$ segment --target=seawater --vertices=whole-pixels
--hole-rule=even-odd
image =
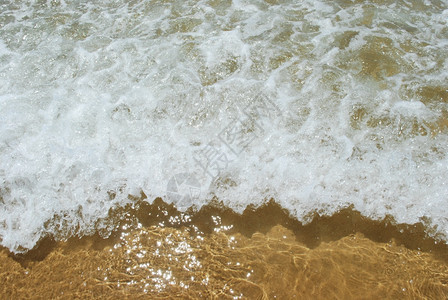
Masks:
[[[374,220],[391,215],[399,223],[424,222],[430,233],[448,240],[448,1],[351,1],[347,0],[325,1],[179,1],[4,1],[0,2],[0,243],[14,252],[22,252],[33,247],[40,238],[49,234],[61,238],[101,231],[107,235],[114,227],[106,221],[110,209],[127,204],[143,192],[149,201],[160,197],[182,209],[201,207],[213,198],[240,213],[249,205],[259,206],[272,198],[299,220],[306,222],[311,213],[330,214],[350,206]]]

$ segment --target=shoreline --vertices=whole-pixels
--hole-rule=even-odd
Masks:
[[[448,297],[448,244],[427,236],[423,224],[397,225],[390,219],[373,221],[350,209],[345,209],[331,216],[315,216],[311,222],[305,225],[290,217],[287,211],[272,201],[256,209],[249,207],[240,215],[216,202],[206,206],[195,213],[178,211],[158,198],[151,205],[141,199],[111,214],[117,229],[105,240],[98,233],[80,238],[74,237],[62,242],[57,242],[48,237],[40,241],[39,245],[25,254],[12,255],[5,247],[0,249],[2,287],[0,295],[7,298],[36,297],[69,298],[73,297],[92,298],[136,297],[171,298],[253,298],[270,299],[276,296],[281,298],[308,297],[323,295],[330,297],[352,297],[363,295],[367,297]]]
[[[393,240],[398,244],[409,249],[437,253],[444,260],[448,261],[448,241],[430,235],[431,228],[422,223],[408,224],[399,224],[389,215],[380,221],[366,217],[351,207],[345,208],[332,215],[320,215],[316,212],[308,216],[309,222],[304,224],[290,215],[288,211],[272,199],[256,208],[249,204],[241,215],[215,200],[197,210],[191,208],[184,212],[178,211],[174,205],[166,202],[161,198],[156,198],[151,204],[145,201],[147,197],[143,194],[141,198],[134,198],[132,203],[110,210],[106,222],[113,223],[115,228],[111,233],[100,234],[96,231],[93,235],[77,236],[59,239],[52,236],[43,237],[35,247],[24,253],[14,254],[1,245],[0,249],[4,249],[17,258],[22,257],[26,260],[31,259],[31,253],[42,253],[44,249],[49,249],[61,242],[76,243],[96,236],[105,241],[113,242],[120,233],[120,229],[124,224],[137,223],[144,227],[156,226],[177,228],[186,227],[197,227],[203,234],[208,234],[218,231],[224,231],[228,234],[240,233],[248,238],[257,232],[265,234],[274,226],[281,225],[294,233],[296,241],[304,244],[310,248],[315,248],[322,242],[328,242],[337,240],[351,234],[360,233],[375,242],[387,243]],[[220,220],[212,220],[216,217]]]

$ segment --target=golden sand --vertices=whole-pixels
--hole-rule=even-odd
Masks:
[[[393,225],[391,221],[372,221],[349,209],[329,217],[315,216],[310,224],[302,225],[272,201],[259,209],[248,208],[242,216],[216,204],[205,207],[198,212],[182,213],[158,199],[151,205],[141,201],[130,207],[110,214],[123,219],[116,221],[119,227],[107,240],[97,236],[72,238],[65,242],[56,242],[49,238],[42,241],[38,247],[23,255],[12,255],[5,248],[0,251],[1,299],[14,299],[29,298],[46,299],[101,298],[105,299],[182,298],[237,299],[442,299],[448,298],[448,246],[425,236],[422,225]]]

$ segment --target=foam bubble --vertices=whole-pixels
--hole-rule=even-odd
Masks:
[[[327,215],[350,205],[372,219],[391,215],[399,222],[412,223],[422,221],[435,228],[433,233],[448,238],[447,173],[447,132],[446,128],[447,94],[447,3],[378,1],[378,6],[342,1],[283,1],[279,3],[251,1],[213,2],[171,1],[151,4],[136,1],[125,4],[97,1],[81,4],[60,2],[4,3],[0,15],[0,107],[2,114],[0,133],[0,243],[13,251],[29,249],[45,234],[54,234],[59,238],[109,229],[103,220],[111,208],[131,201],[127,196],[145,193],[149,200],[160,197],[173,201],[182,209],[192,204],[199,207],[215,197],[239,212],[249,204],[258,205],[272,197],[301,221],[314,210]],[[168,197],[168,183],[179,174],[193,176],[200,185],[182,187],[182,193],[195,192],[187,197]],[[174,199],[190,199],[183,204]]]

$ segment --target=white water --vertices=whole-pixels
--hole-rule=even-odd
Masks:
[[[259,205],[272,197],[301,221],[314,210],[327,215],[350,205],[369,217],[380,218],[390,214],[400,223],[424,222],[446,240],[448,236],[448,137],[446,129],[435,127],[448,109],[448,3],[444,1],[350,1],[137,1],[47,1],[2,1],[0,8],[0,242],[14,252],[32,248],[42,235],[50,233],[63,237],[105,229],[102,220],[113,206],[126,204],[129,195],[139,195],[142,190],[151,202],[156,196],[175,202],[181,209],[193,205],[199,207],[215,196],[233,209],[241,211],[249,204]],[[190,172],[193,187],[201,187],[194,196],[181,199],[171,196],[173,175]],[[220,168],[210,172],[218,176],[214,182],[197,164],[213,146],[220,158]],[[235,143],[241,143],[234,153],[222,142],[231,126],[239,124],[248,119],[250,130],[238,136]],[[263,114],[251,114],[251,109],[264,104],[271,108]],[[190,193],[188,188],[178,193]]]

